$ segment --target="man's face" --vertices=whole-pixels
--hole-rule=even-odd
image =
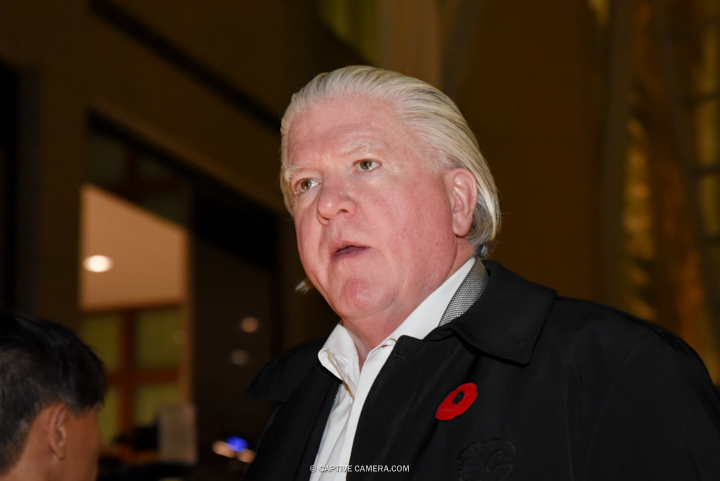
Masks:
[[[458,241],[452,229],[451,200],[452,183],[447,175],[431,171],[426,165],[421,140],[397,119],[390,105],[383,101],[360,96],[347,96],[328,100],[303,112],[295,118],[288,133],[287,165],[300,255],[306,274],[349,328],[366,320],[383,318],[399,323],[453,272],[458,254]]]
[[[101,431],[97,417],[99,405],[79,416],[75,416],[72,412],[68,411],[69,416],[67,429],[68,445],[66,468],[62,477],[63,481],[96,481],[98,470],[98,461],[101,445]]]

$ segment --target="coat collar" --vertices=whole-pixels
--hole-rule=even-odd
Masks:
[[[319,338],[299,345],[287,351],[264,366],[247,389],[246,396],[250,399],[259,399],[284,402],[303,381],[313,369],[326,370],[320,366],[317,355],[327,338]]]
[[[493,261],[482,261],[490,277],[483,293],[474,305],[463,314],[451,322],[435,329],[425,338],[430,341],[444,339],[454,333],[475,348],[489,355],[520,364],[526,364],[530,362],[535,344],[556,297],[554,290],[529,282]]]

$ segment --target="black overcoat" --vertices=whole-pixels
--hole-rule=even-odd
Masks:
[[[528,282],[494,262],[484,262],[490,278],[483,294],[465,314],[432,332],[423,340],[401,336],[373,385],[361,413],[351,456],[347,480],[472,480],[476,481],[651,480],[720,480],[720,401],[703,364],[692,349],[671,333],[619,311],[588,302],[558,297],[553,290]],[[339,382],[316,359],[323,339],[297,347],[264,367],[248,391],[249,396],[282,402],[267,427],[247,479],[255,481],[308,480]],[[449,394],[465,382],[477,385],[477,397],[464,413],[444,422],[436,418],[437,409]]]

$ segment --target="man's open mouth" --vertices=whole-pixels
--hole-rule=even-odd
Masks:
[[[357,246],[353,245],[348,245],[348,246],[338,249],[336,253],[335,252],[335,257],[339,257],[348,255],[359,252],[366,249],[366,247]]]

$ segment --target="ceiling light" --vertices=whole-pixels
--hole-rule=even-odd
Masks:
[[[108,271],[113,267],[113,263],[112,259],[106,256],[102,255],[94,255],[88,257],[84,259],[83,264],[84,268],[89,271],[94,272],[104,272]]]
[[[256,332],[260,326],[259,320],[254,317],[246,317],[241,321],[240,325],[240,329],[245,332],[250,333]]]
[[[239,366],[245,365],[248,362],[249,358],[247,351],[240,349],[231,352],[231,362],[236,365]]]

